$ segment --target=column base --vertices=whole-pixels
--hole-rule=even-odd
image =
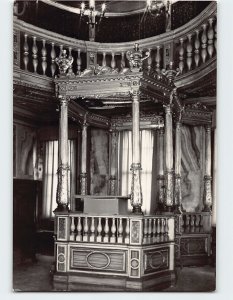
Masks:
[[[166,212],[170,213],[174,212],[174,207],[172,206],[165,206],[164,208],[164,212]]]
[[[53,211],[56,212],[69,212],[70,211],[69,208],[68,204],[58,204],[57,208]]]
[[[132,213],[135,214],[139,215],[143,215],[143,213],[141,209],[141,206],[134,206],[132,210]]]
[[[205,205],[203,211],[204,212],[211,212],[212,211],[210,206]]]
[[[177,205],[176,205],[174,209],[174,213],[178,214],[182,214],[182,210],[181,206]]]

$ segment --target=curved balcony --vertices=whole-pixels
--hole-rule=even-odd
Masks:
[[[121,69],[129,65],[126,55],[127,51],[133,48],[135,42],[121,43],[102,43],[79,40],[63,36],[31,25],[17,19],[14,19],[14,61],[15,71],[19,71],[28,78],[27,73],[35,74],[31,77],[40,85],[51,89],[52,78],[57,74],[58,70],[54,58],[58,57],[63,49],[67,50],[69,56],[73,56],[73,72],[78,75],[88,67],[90,57],[92,53],[97,53],[97,64],[104,66]],[[141,49],[150,51],[151,55],[147,63],[149,68],[152,66],[159,70],[166,68],[171,58],[174,62],[175,67],[180,69],[180,74],[176,80],[177,87],[185,85],[191,77],[193,82],[203,76],[201,71],[210,72],[216,68],[217,37],[216,6],[214,2],[209,5],[196,17],[191,21],[179,28],[151,38],[142,39],[138,41]],[[17,45],[20,40],[20,46]]]

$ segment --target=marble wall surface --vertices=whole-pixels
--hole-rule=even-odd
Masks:
[[[188,212],[193,212],[202,210],[203,206],[203,181],[205,166],[205,128],[202,126],[190,126],[182,125],[181,138],[182,158],[181,165],[182,187],[182,201],[183,209]]]
[[[108,152],[109,144],[109,140],[108,131],[100,129],[91,129],[91,142],[90,165],[90,195],[108,195],[108,181],[109,163]]]

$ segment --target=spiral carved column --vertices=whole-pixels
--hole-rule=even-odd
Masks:
[[[84,121],[82,127],[82,140],[81,151],[82,149],[81,156],[81,165],[80,182],[80,194],[83,195],[87,195],[87,128],[88,126],[86,122],[86,118],[84,118]]]
[[[110,141],[109,145],[110,151],[110,163],[109,161],[110,168],[110,173],[109,184],[109,194],[112,195],[116,195],[117,193],[117,155],[118,137],[118,132],[114,129],[110,129]]]
[[[162,128],[158,130],[158,155],[159,159],[158,164],[158,175],[157,179],[158,185],[158,209],[159,211],[163,211],[164,207],[164,195],[165,190],[164,187],[164,128]]]
[[[212,127],[208,126],[206,128],[206,148],[205,167],[204,186],[204,197],[203,201],[204,207],[204,211],[210,212],[211,211],[212,203],[212,186],[211,167],[211,128]]]
[[[165,128],[165,164],[166,168],[165,177],[165,184],[166,188],[165,193],[165,202],[166,210],[170,212],[172,211],[173,205],[173,191],[174,185],[173,158],[173,146],[172,125],[172,114],[170,105],[169,105],[165,107],[165,121],[166,119]]]
[[[143,199],[142,198],[141,180],[140,176],[141,176],[140,147],[140,127],[139,122],[140,124],[139,105],[140,97],[139,90],[135,90],[131,93],[132,101],[132,135],[133,155],[131,169],[132,173],[131,192],[131,205],[133,208],[133,213],[138,214],[142,214],[142,212],[141,208]]]
[[[69,209],[69,196],[68,173],[69,169],[68,160],[68,107],[69,98],[65,96],[59,96],[60,107],[60,111],[59,142],[59,161],[58,174],[57,197],[57,206],[56,211],[68,211]]]
[[[176,213],[181,213],[182,198],[181,189],[181,124],[179,121],[176,123],[175,150],[175,179],[174,198],[174,204]]]

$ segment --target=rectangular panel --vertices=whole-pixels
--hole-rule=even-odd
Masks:
[[[100,249],[81,248],[71,247],[70,250],[70,270],[90,270],[91,272],[116,273],[126,273],[127,267],[127,262],[126,258],[127,254],[127,251],[118,250]]]
[[[163,270],[167,270],[169,267],[169,248],[160,248],[156,249],[148,250],[144,251],[144,274],[148,274],[157,272]]]

